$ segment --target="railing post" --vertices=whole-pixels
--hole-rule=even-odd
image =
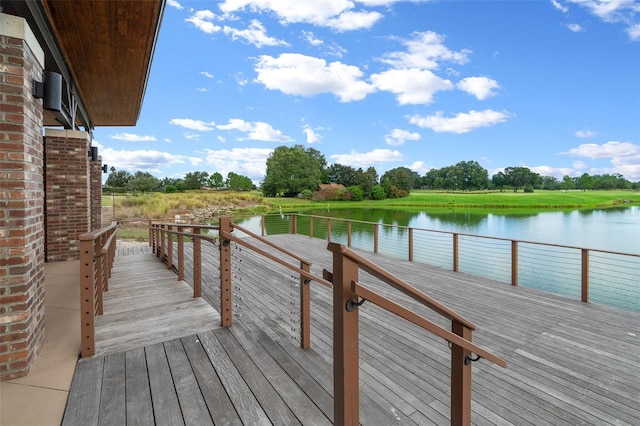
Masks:
[[[180,281],[184,280],[184,235],[182,235],[184,228],[183,226],[178,226],[178,250],[178,280]]]
[[[512,286],[518,286],[518,242],[512,239],[511,246],[511,282]]]
[[[353,222],[349,221],[347,223],[347,233],[348,247],[351,247],[352,245],[352,223]]]
[[[459,243],[459,238],[458,234],[454,233],[453,236],[453,270],[454,272],[458,272],[459,268],[459,246],[458,241]]]
[[[227,327],[232,325],[232,316],[231,265],[230,240],[228,236],[232,231],[232,225],[229,217],[221,217],[219,222],[220,230],[220,300],[221,306],[220,310],[221,318],[221,327]]]
[[[95,292],[93,251],[94,249],[94,239],[84,239],[81,237],[79,242],[80,254],[80,289],[81,329],[81,356],[86,357],[94,355],[95,351],[95,306],[94,302]]]
[[[377,222],[374,226],[374,253],[378,253],[379,233],[379,225]]]
[[[352,260],[343,255],[343,247],[334,243],[329,243],[328,249],[333,252],[333,329],[334,383],[334,424],[338,426],[350,425],[354,426],[359,424],[359,367],[358,306],[353,304],[359,299],[352,289],[351,283],[358,281],[358,265]]]
[[[311,314],[310,307],[310,280],[301,274],[300,277],[300,328],[301,348],[306,349],[310,348],[310,318]],[[310,271],[310,266],[308,263],[301,261],[300,266],[301,270],[308,272]]]
[[[467,361],[468,352],[456,344],[452,344],[451,359],[451,425],[460,426],[467,426],[471,424],[471,360]],[[459,323],[452,321],[452,332],[456,334],[470,342],[472,341],[472,330]]]
[[[201,297],[201,239],[195,235],[193,238],[193,279],[194,297]],[[200,227],[192,227],[192,234],[200,234]]]
[[[266,219],[265,215],[262,215],[261,218],[261,236],[264,237],[266,233],[265,232],[265,223]]]
[[[153,233],[152,226],[153,220],[149,220],[148,223],[149,244],[149,246],[153,247]]]
[[[313,230],[313,217],[309,217],[309,234],[310,238],[313,238],[314,233]]]
[[[411,263],[413,260],[413,254],[414,250],[413,243],[413,228],[408,228],[408,259]]]
[[[290,215],[291,221],[290,233],[294,235],[297,234],[297,216],[296,214],[292,214]]]
[[[173,267],[173,237],[171,232],[173,228],[172,225],[167,225],[167,242],[168,240],[167,247],[167,266],[170,271]]]
[[[582,249],[581,258],[582,258],[581,284],[582,289],[581,294],[581,298],[582,302],[587,303],[589,300],[589,249]]]

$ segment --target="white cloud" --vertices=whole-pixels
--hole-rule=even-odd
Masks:
[[[385,141],[387,145],[394,146],[400,146],[404,144],[408,139],[413,141],[421,139],[421,135],[418,133],[408,131],[400,129],[393,129],[389,134],[385,135]]]
[[[170,124],[177,125],[189,129],[199,131],[210,131],[214,130],[215,122],[204,122],[199,120],[187,119],[171,119]]]
[[[111,148],[104,148],[101,152],[103,163],[112,165],[118,169],[139,170],[153,170],[158,171],[163,168],[169,167],[175,164],[183,164],[189,162],[193,167],[202,164],[202,159],[200,158],[181,155],[176,155],[165,152],[154,150],[115,150]]]
[[[562,168],[547,166],[531,166],[533,167],[528,167],[531,171],[537,173],[542,176],[551,176],[556,178],[561,179],[565,176],[573,176],[577,175],[576,169],[568,168]],[[504,172],[504,169],[500,170]]]
[[[119,133],[111,136],[112,139],[125,141],[130,142],[148,142],[157,140],[155,136],[151,136],[147,135],[146,136],[129,133]]]
[[[566,24],[566,26],[570,31],[575,32],[581,32],[585,31],[583,27],[581,25],[577,24]]]
[[[266,171],[266,160],[273,151],[272,149],[260,148],[234,148],[230,150],[205,150],[206,154],[205,159],[206,164],[222,174],[226,175],[230,172],[237,173],[248,177],[254,181],[254,183],[258,183],[264,178]]]
[[[595,131],[587,130],[580,130],[575,132],[575,135],[580,138],[591,138],[596,136],[597,135]]]
[[[200,73],[200,74],[208,78],[214,79],[214,75],[209,72],[205,71],[201,72]]]
[[[636,41],[640,40],[640,23],[630,25],[627,29],[627,33],[629,37],[632,41]]]
[[[349,102],[363,99],[376,89],[361,79],[363,74],[359,68],[338,62],[328,63],[323,59],[293,53],[289,54],[285,53],[276,58],[264,55],[259,57],[255,70],[258,75],[256,80],[271,90],[279,90],[286,94],[304,96],[309,97],[324,93],[331,93],[338,97],[341,102]]]
[[[432,169],[432,167],[427,165],[422,161],[416,161],[410,165],[404,166],[406,167],[422,176]]]
[[[221,130],[235,130],[247,134],[246,137],[241,138],[242,141],[247,139],[252,140],[274,142],[291,142],[293,139],[288,136],[282,134],[281,130],[277,130],[267,123],[263,122],[247,122],[241,119],[230,119],[228,124],[224,125],[218,125],[217,128]]]
[[[562,5],[559,1],[555,0],[551,0],[552,5],[558,10],[562,12],[567,13],[569,10],[569,8],[564,5]]]
[[[223,30],[225,34],[229,36],[234,40],[243,39],[259,48],[266,46],[290,46],[287,42],[276,38],[267,36],[265,27],[260,21],[253,19],[247,29],[241,30],[225,26]]]
[[[388,64],[397,69],[408,69],[412,68],[425,69],[435,69],[439,68],[439,63],[445,61],[460,64],[464,64],[468,62],[468,56],[472,51],[465,49],[457,52],[449,50],[444,44],[444,36],[431,31],[417,32],[412,33],[412,39],[404,40],[399,40],[407,47],[406,51],[393,52],[385,54],[380,60],[384,63]]]
[[[307,143],[312,144],[317,143],[321,140],[321,135],[319,134],[313,129],[308,125],[304,125],[306,126],[303,126],[303,132],[305,133],[306,137]]]
[[[309,23],[317,26],[328,27],[341,31],[368,28],[380,19],[381,15],[377,12],[360,11],[355,13],[352,9],[356,6],[351,0],[271,0],[225,0],[219,6],[224,13],[232,13],[248,9],[253,12],[259,12],[264,11],[274,13],[283,24],[300,23]]]
[[[309,44],[313,46],[319,46],[325,43],[324,42],[324,41],[316,37],[313,32],[309,31],[304,31],[303,29],[302,34],[302,39],[306,41]]]
[[[335,154],[330,156],[330,158],[335,160],[336,163],[350,165],[353,167],[361,167],[365,168],[377,164],[381,164],[391,162],[395,162],[403,160],[402,154],[398,150],[380,149],[375,149],[366,153],[359,153],[353,150],[348,154]]]
[[[349,11],[341,14],[338,17],[327,20],[326,25],[337,31],[342,32],[360,29],[369,29],[384,16],[377,12],[355,12]]]
[[[202,92],[208,92],[208,89],[203,87],[199,87],[201,88],[196,88],[197,91]]]
[[[500,87],[496,80],[486,77],[468,77],[458,82],[456,86],[457,88],[474,96],[480,100],[484,100],[497,94],[493,90]]]
[[[640,154],[640,146],[629,142],[610,141],[601,145],[595,144],[583,144],[575,148],[560,154],[566,154],[593,159],[604,158],[614,158],[629,157],[637,159]]]
[[[168,5],[175,8],[182,11],[183,7],[178,1],[174,0],[169,0],[167,1],[167,5]]]
[[[511,115],[507,112],[499,112],[488,109],[483,111],[476,111],[472,110],[467,113],[460,113],[453,117],[444,117],[441,111],[429,116],[424,116],[414,115],[408,118],[410,122],[424,128],[429,128],[439,133],[445,132],[461,134],[466,133],[481,127],[489,127],[507,120]]]
[[[434,95],[437,91],[453,89],[453,85],[451,81],[442,79],[428,70],[421,70],[415,69],[394,69],[375,74],[371,76],[371,81],[378,89],[391,92],[397,95],[397,100],[400,105],[415,104],[430,104],[433,100]]]
[[[208,34],[212,34],[220,31],[223,28],[211,22],[218,17],[215,14],[209,10],[201,10],[199,11],[195,11],[190,17],[186,19],[187,22],[191,22],[198,29]]]

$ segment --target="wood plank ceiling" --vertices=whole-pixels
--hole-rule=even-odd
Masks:
[[[83,102],[94,126],[134,126],[139,116],[145,91],[165,0],[82,0],[43,0],[43,6]]]

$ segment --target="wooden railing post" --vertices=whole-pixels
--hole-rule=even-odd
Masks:
[[[472,354],[455,344],[452,344],[451,359],[451,425],[460,426],[467,426],[471,424],[471,362],[467,357]],[[472,330],[453,320],[452,325],[452,332],[456,334],[470,342],[472,341]]]
[[[153,220],[149,220],[148,223],[148,230],[149,242],[149,246],[153,247],[153,231],[152,226]]]
[[[350,425],[355,426],[359,424],[359,341],[357,296],[352,289],[352,282],[358,282],[358,267],[357,263],[343,255],[343,247],[334,243],[329,243],[328,249],[333,252],[333,328],[334,384],[334,424],[338,426]]]
[[[347,223],[347,237],[348,247],[351,247],[352,245],[352,223],[353,222],[349,221]]]
[[[585,303],[589,301],[589,249],[581,249],[581,285],[582,289],[581,294],[581,301]]]
[[[511,282],[512,286],[518,286],[518,242],[512,239],[511,246]]]
[[[81,301],[80,305],[81,313],[81,356],[86,357],[94,355],[95,351],[95,328],[94,279],[94,263],[93,259],[94,239],[84,239],[80,238],[79,246],[80,250],[80,281],[81,285],[80,292]]]
[[[300,340],[301,348],[306,349],[310,348],[310,318],[311,314],[310,305],[310,280],[301,274],[300,277]],[[310,264],[302,261],[300,261],[300,269],[306,272],[310,272]]]
[[[265,221],[266,223],[266,219],[265,215],[262,215],[261,218],[261,236],[263,236],[263,238],[266,234],[265,230],[266,226]]]
[[[178,236],[177,240],[178,244],[178,280],[180,281],[184,280],[184,235],[182,235],[184,228],[182,225],[177,227],[178,232]]]
[[[172,225],[167,225],[167,268],[171,270],[173,267],[173,236],[171,232],[173,228]]]
[[[227,327],[232,325],[232,293],[231,289],[232,285],[231,278],[231,254],[230,239],[226,236],[232,233],[233,228],[229,217],[221,217],[219,222],[220,228],[220,300],[221,306],[220,310],[221,318],[221,327]]]
[[[378,253],[379,234],[379,225],[377,222],[374,226],[374,253]]]
[[[313,238],[314,233],[313,230],[313,217],[309,217],[309,237]]]
[[[408,259],[411,263],[413,260],[413,254],[414,250],[413,241],[413,228],[408,228]]]
[[[194,298],[202,296],[201,295],[201,239],[197,236],[193,236],[193,278]],[[200,227],[192,227],[192,234],[200,234]]]
[[[459,268],[459,238],[458,234],[454,233],[453,236],[453,270],[454,272],[458,272]]]
[[[297,215],[293,214],[291,214],[290,217],[291,218],[290,233],[294,235],[297,234]]]

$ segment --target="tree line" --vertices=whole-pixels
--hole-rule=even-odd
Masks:
[[[506,190],[532,192],[536,189],[555,190],[584,190],[640,189],[640,182],[632,183],[619,174],[590,175],[586,173],[578,177],[565,176],[560,180],[552,176],[542,176],[526,167],[508,167],[489,178],[489,172],[476,161],[461,161],[456,164],[438,169],[432,169],[422,176],[406,167],[400,167],[389,170],[380,177],[374,167],[364,169],[336,163],[328,166],[325,156],[315,148],[306,148],[302,145],[276,147],[267,159],[265,176],[260,188],[265,197],[298,197],[313,198],[317,196],[320,184],[336,183],[345,187],[333,187],[322,196],[334,200],[345,199],[357,201],[367,199],[399,198],[408,196],[412,189],[426,189],[448,191]],[[113,171],[107,178],[105,192],[117,192],[134,191],[139,192],[162,191],[170,193],[205,188],[221,189],[225,188],[237,191],[257,189],[250,178],[231,172],[224,179],[220,172],[211,173],[198,171],[188,173],[181,179],[167,178],[159,179],[146,172],[139,171],[134,174],[124,171]]]

